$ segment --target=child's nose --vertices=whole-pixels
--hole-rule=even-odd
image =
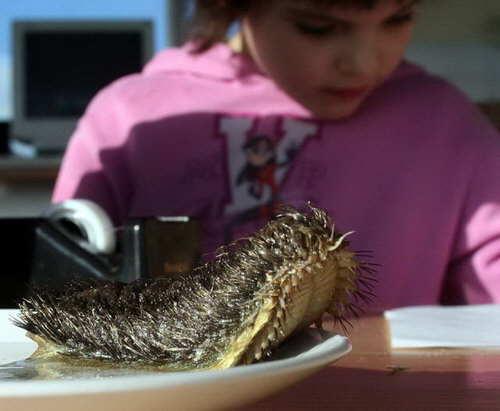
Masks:
[[[342,74],[351,77],[369,77],[374,75],[378,67],[379,61],[379,56],[378,49],[374,41],[359,40],[350,42],[341,53],[337,54],[335,58],[335,68]]]

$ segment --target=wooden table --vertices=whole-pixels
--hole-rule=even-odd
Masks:
[[[61,156],[46,156],[35,158],[24,158],[11,155],[0,155],[0,183],[35,183],[39,182],[48,183],[52,183],[56,178],[61,161]]]
[[[367,317],[353,322],[354,326],[349,335],[353,348],[352,352],[327,368],[298,384],[276,395],[251,406],[239,409],[240,411],[263,410],[401,410],[500,410],[500,349],[425,349],[391,350],[389,342],[389,332],[388,325],[383,317]],[[328,325],[326,329],[334,329],[333,325]]]

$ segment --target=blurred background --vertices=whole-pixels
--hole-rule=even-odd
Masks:
[[[103,75],[100,81],[106,83],[126,73],[107,69],[113,66],[119,66],[132,71],[140,70],[141,64],[159,50],[180,43],[192,9],[192,0],[25,0],[7,1],[0,1],[0,217],[12,216],[16,217],[37,215],[47,207],[64,146],[78,115],[92,95],[103,84],[66,84],[61,76],[50,88],[52,93],[58,86],[63,90],[74,88],[72,102],[77,102],[70,113],[57,112],[57,107],[46,106],[49,100],[56,101],[41,85],[48,83],[47,77],[54,73],[54,68],[62,68],[68,59],[68,53],[60,54],[56,48],[38,55],[32,51],[42,49],[47,33],[60,37],[60,48],[72,49],[68,45],[72,41],[90,57],[93,53],[99,57],[85,60],[97,63],[90,70],[98,68]],[[424,66],[430,71],[445,77],[460,88],[500,127],[500,2],[496,0],[440,0],[425,2],[414,40],[407,53],[407,58]],[[136,53],[118,55],[122,44],[131,44],[132,38],[136,38]],[[114,29],[101,38],[103,24]],[[113,50],[115,54],[106,52],[105,46]],[[59,44],[51,38],[50,44]],[[61,96],[61,104],[67,106]],[[77,33],[70,31],[77,28]]]

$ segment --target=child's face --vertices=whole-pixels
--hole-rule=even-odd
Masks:
[[[353,114],[372,90],[380,84],[400,63],[411,36],[417,5],[411,0],[402,5],[396,0],[380,0],[372,10],[329,6],[320,9],[305,1],[269,1],[267,8],[252,11],[243,19],[243,33],[248,51],[259,67],[273,79],[284,91],[318,116],[330,119],[339,119]]]

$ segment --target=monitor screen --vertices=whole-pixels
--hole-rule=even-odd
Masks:
[[[128,74],[140,72],[143,66],[153,53],[153,23],[148,20],[88,21],[77,20],[71,21],[16,21],[13,26],[14,54],[14,115],[9,140],[27,142],[36,146],[39,151],[62,152],[80,117],[95,94],[101,89],[115,80]]]
[[[127,74],[141,71],[143,62],[141,33],[128,31],[116,32],[81,31],[75,32],[62,30],[57,32],[35,31],[26,33],[24,52],[24,76],[26,80],[24,111],[27,117],[70,117],[82,115],[87,105],[96,92],[114,80]]]

